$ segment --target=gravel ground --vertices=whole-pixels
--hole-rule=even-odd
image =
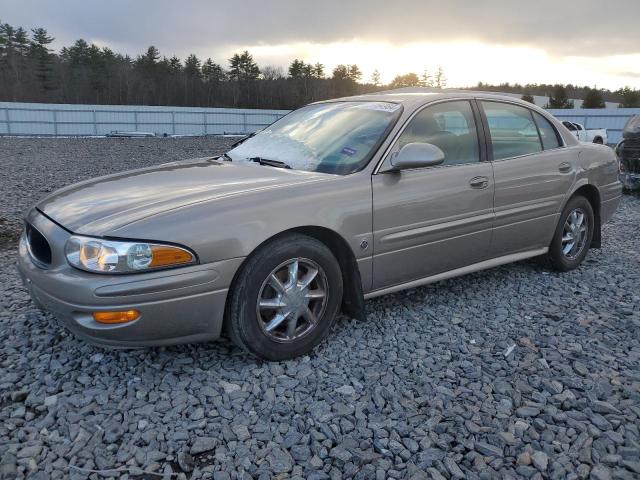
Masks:
[[[0,343],[0,478],[70,478],[104,477],[123,478],[242,478],[377,479],[400,478],[556,478],[631,479],[640,477],[640,236],[640,198],[626,197],[612,222],[605,226],[603,249],[592,251],[582,268],[566,274],[549,273],[533,262],[523,262],[367,301],[368,318],[364,323],[342,318],[332,335],[314,354],[294,361],[266,364],[248,357],[226,342],[132,351],[110,351],[88,346],[57,326],[52,317],[35,309],[12,266],[15,249],[0,250]],[[204,153],[217,148],[210,140],[4,140],[4,147],[2,191],[7,193],[1,210],[12,226],[15,213],[44,193],[43,185],[57,186],[98,173]],[[27,168],[17,163],[40,159],[29,167],[30,185],[22,187],[15,174]],[[87,157],[103,166],[83,165]],[[116,158],[121,154],[130,158],[126,163]]]

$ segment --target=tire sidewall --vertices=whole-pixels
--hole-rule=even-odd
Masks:
[[[307,353],[320,343],[328,334],[335,321],[342,298],[342,275],[337,261],[329,249],[319,241],[302,235],[292,235],[277,239],[264,246],[246,263],[233,288],[229,315],[230,329],[232,329],[232,338],[239,340],[240,345],[254,355],[267,360],[282,360],[292,358]],[[293,258],[307,258],[314,261],[324,272],[327,282],[328,300],[315,328],[303,337],[291,343],[277,342],[266,335],[259,324],[256,308],[259,293],[265,279],[277,266]]]
[[[594,228],[594,215],[592,207],[590,203],[585,197],[579,195],[570,199],[563,211],[560,217],[550,248],[550,256],[553,263],[556,268],[562,271],[567,271],[575,269],[582,263],[588,252],[593,238]],[[562,253],[562,240],[564,225],[570,213],[577,208],[581,208],[587,216],[588,226],[587,239],[581,253],[574,259],[569,259]]]

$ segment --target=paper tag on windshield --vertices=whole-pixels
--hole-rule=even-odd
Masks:
[[[346,146],[342,148],[341,153],[348,156],[352,156],[356,154],[357,152],[357,150],[347,146]]]
[[[357,108],[373,110],[388,112],[394,112],[400,108],[399,104],[384,102],[364,102],[354,107]]]

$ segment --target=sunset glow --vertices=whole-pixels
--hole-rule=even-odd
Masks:
[[[299,58],[307,62],[324,64],[327,72],[339,64],[356,63],[363,72],[363,81],[369,81],[374,70],[380,71],[382,83],[389,83],[395,75],[413,72],[421,75],[426,68],[432,75],[440,66],[444,69],[449,87],[462,87],[475,85],[479,81],[490,83],[512,82],[529,83],[570,83],[603,87],[617,88],[621,85],[640,86],[640,54],[597,57],[568,56],[564,57],[551,56],[541,49],[519,46],[492,45],[476,42],[455,42],[443,43],[417,42],[400,45],[395,45],[385,42],[367,42],[354,40],[349,42],[319,43],[309,43],[237,45],[220,49],[214,46],[200,51],[201,55],[224,59],[235,51],[249,49],[260,64],[286,67],[293,58]]]

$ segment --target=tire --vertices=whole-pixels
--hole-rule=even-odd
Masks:
[[[335,257],[325,244],[313,238],[299,234],[287,234],[265,244],[249,257],[234,281],[230,292],[225,314],[225,324],[232,341],[242,349],[263,360],[276,361],[290,359],[310,352],[330,333],[342,301],[343,287],[341,270]],[[296,281],[294,286],[294,262],[298,266],[295,275]],[[307,281],[311,281],[307,287],[302,287]]]
[[[569,200],[561,215],[546,257],[548,266],[558,271],[565,272],[575,269],[582,263],[588,252],[593,238],[594,228],[594,216],[592,206],[586,198],[580,195],[576,195]],[[581,215],[585,228],[584,233],[580,234],[581,229],[572,230],[570,226],[578,224]],[[574,239],[573,244],[569,237]]]
[[[600,137],[596,137],[595,139],[594,137],[593,143],[602,145],[603,143],[603,139]]]

